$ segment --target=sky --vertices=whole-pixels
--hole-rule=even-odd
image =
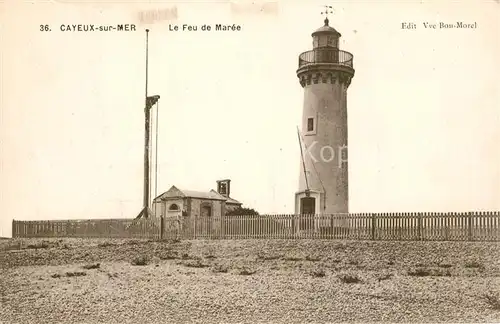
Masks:
[[[239,2],[223,1],[145,2],[37,1],[8,1],[0,3],[0,236],[11,236],[11,220],[32,220],[136,217],[142,207],[145,73],[145,28],[149,28],[149,95],[160,95],[158,111],[157,195],[172,187],[205,191],[216,188],[216,180],[231,178],[231,196],[261,213],[293,213],[300,172],[300,152],[296,130],[302,117],[303,92],[296,75],[299,53],[312,49],[311,33],[323,25],[322,2],[315,1]],[[340,48],[353,54],[355,75],[348,90],[349,212],[487,211],[500,210],[500,103],[499,99],[500,5],[497,1],[404,1],[348,1],[327,3],[336,10],[329,16],[330,24],[342,34]],[[137,24],[136,32],[62,32],[59,25],[81,24],[110,25]],[[425,29],[423,23],[456,22],[477,23],[477,29]],[[169,25],[198,25],[198,32],[169,31]],[[241,31],[214,31],[215,24],[240,25]],[[141,21],[141,12],[157,12],[156,20]],[[402,22],[415,22],[418,29],[401,29]],[[212,25],[212,31],[200,31],[203,24]],[[49,25],[51,31],[40,31],[40,25]]]

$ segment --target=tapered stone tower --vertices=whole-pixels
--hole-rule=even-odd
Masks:
[[[303,149],[300,164],[300,172],[299,189],[295,196],[295,214],[321,214],[348,213],[348,173],[347,152],[348,138],[347,121],[347,90],[354,75],[353,60],[353,55],[339,49],[339,40],[342,35],[329,25],[328,17],[323,26],[312,33],[313,43],[313,49],[300,54],[297,75],[304,92],[302,127],[300,134],[301,144]]]

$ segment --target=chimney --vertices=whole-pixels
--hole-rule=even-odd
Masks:
[[[218,180],[217,183],[217,192],[223,196],[225,197],[229,197],[230,193],[230,181],[232,180],[226,179],[224,180]]]

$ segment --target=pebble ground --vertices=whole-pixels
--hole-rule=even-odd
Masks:
[[[0,323],[267,323],[410,322],[427,323],[450,322],[500,322],[500,311],[486,299],[486,295],[500,297],[500,243],[488,242],[402,242],[275,240],[157,242],[153,241],[85,239],[39,240],[0,240]],[[132,265],[133,261],[144,259],[147,265]],[[357,278],[358,282],[346,282],[346,276]],[[93,264],[95,269],[84,269]]]

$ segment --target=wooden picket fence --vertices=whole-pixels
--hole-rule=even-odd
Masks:
[[[90,219],[86,220],[62,220],[40,221],[12,221],[12,238],[59,237],[77,237],[100,238],[141,238],[156,239],[160,237],[159,233],[160,225],[157,221],[146,219]]]
[[[361,213],[322,215],[269,215],[182,217],[155,219],[129,219],[45,221],[13,221],[13,237],[106,237],[164,239],[179,239],[183,240],[196,239],[340,239],[363,240],[432,240],[487,241],[500,241],[500,212],[469,212],[467,213]]]

